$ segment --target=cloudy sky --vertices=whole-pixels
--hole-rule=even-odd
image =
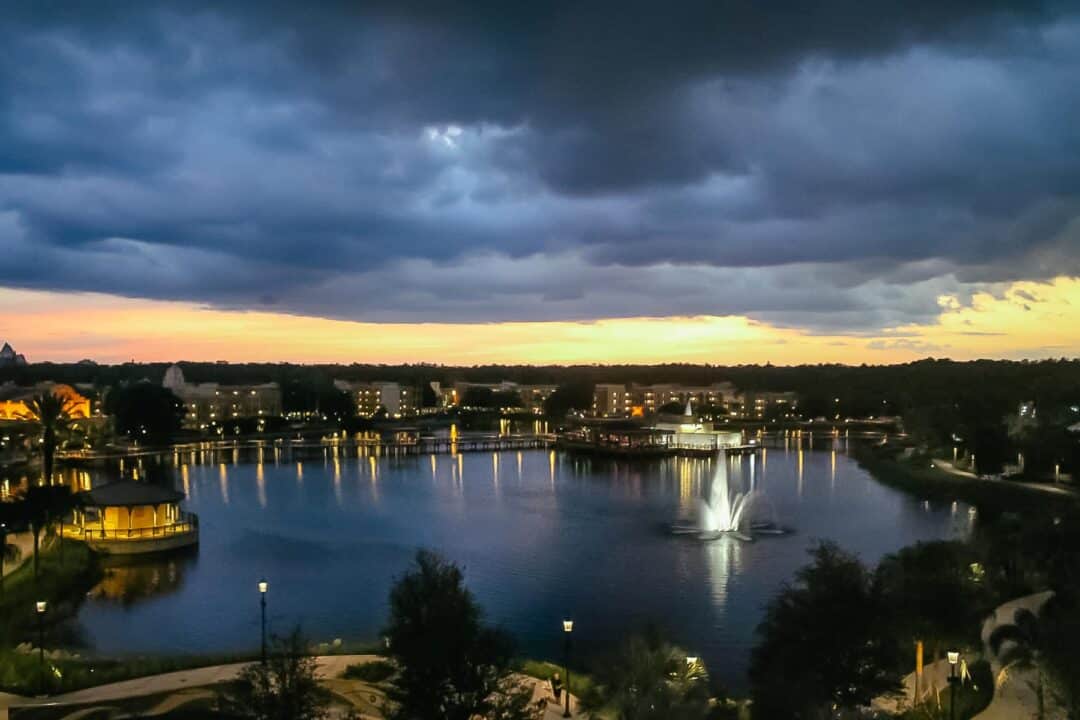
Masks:
[[[1080,3],[945,0],[790,2],[421,3],[188,3],[101,1],[93,3],[12,3],[0,25],[0,336],[34,359],[224,359],[486,362],[610,361],[891,362],[920,357],[1044,357],[1080,353]]]

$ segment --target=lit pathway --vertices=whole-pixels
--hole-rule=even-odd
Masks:
[[[32,558],[33,554],[33,538],[32,534],[28,532],[23,533],[9,534],[7,537],[8,544],[15,545],[19,551],[19,558],[13,562],[5,562],[4,565],[3,575],[6,577]]]
[[[923,676],[919,690],[919,696],[923,702],[928,700],[948,688],[948,678],[951,671],[947,659],[943,658],[936,661],[925,664],[923,670]],[[873,699],[871,703],[871,708],[876,711],[897,714],[912,707],[912,700],[915,696],[915,673],[911,672],[902,679],[903,688],[900,693],[880,696]]]
[[[1052,590],[1043,592],[1015,599],[1002,605],[984,622],[981,635],[986,656],[991,662],[991,669],[995,684],[994,696],[990,704],[983,712],[976,716],[973,720],[1033,720],[1038,717],[1037,694],[1035,690],[1035,674],[1033,670],[1021,671],[1014,668],[1003,668],[997,657],[991,651],[988,638],[998,626],[1012,624],[1017,610],[1026,609],[1038,614],[1053,594]],[[1045,716],[1048,720],[1064,719],[1065,714],[1055,707],[1048,688],[1044,695],[1047,704]]]
[[[185,691],[196,688],[216,685],[234,680],[249,663],[235,663],[179,671],[133,679],[40,699],[0,693],[0,720],[7,720],[7,708],[17,706],[56,705],[101,705],[129,698]],[[323,684],[340,696],[356,705],[364,718],[380,717],[372,712],[371,696],[375,691],[368,685],[354,681],[341,680],[340,676],[349,665],[370,662],[382,658],[374,655],[336,655],[316,657],[317,674]],[[533,685],[533,700],[549,699],[545,720],[551,720],[562,717],[562,710],[551,701],[547,682],[528,677],[521,676],[523,680]],[[576,697],[571,696],[572,715],[577,718]],[[166,699],[158,706],[167,708],[174,706]]]
[[[932,459],[931,466],[950,474],[970,480],[977,480],[981,482],[1000,484],[1053,494],[1063,495],[1070,497],[1078,497],[1077,493],[1067,485],[1050,483],[1043,483],[1016,481],[980,477],[971,472],[958,468],[950,462],[942,459]]]

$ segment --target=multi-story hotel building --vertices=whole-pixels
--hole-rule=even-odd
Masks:
[[[731,383],[724,382],[705,386],[690,386],[675,384],[657,384],[651,385],[599,384],[595,386],[593,400],[593,415],[599,417],[614,417],[656,413],[665,404],[676,403],[683,405],[688,401],[699,407],[708,406],[725,406],[735,401],[738,396],[736,389]]]
[[[273,417],[282,415],[282,396],[280,386],[275,382],[250,385],[223,385],[216,383],[186,383],[180,366],[174,365],[167,370],[162,385],[172,390],[185,406],[184,427],[202,429],[209,425],[239,418],[252,417]]]
[[[387,415],[391,417],[402,417],[416,414],[419,403],[418,393],[415,388],[395,382],[380,381],[372,382],[355,382],[343,380],[334,380],[335,387],[351,394],[356,403],[357,415],[370,417],[378,413],[380,408],[385,408]]]
[[[596,417],[620,417],[632,415],[632,400],[630,392],[625,384],[605,384],[595,384],[593,396],[592,415]]]
[[[790,392],[766,392],[740,393],[730,381],[703,386],[694,386],[675,384],[632,385],[603,383],[595,385],[593,398],[592,415],[596,417],[622,417],[655,414],[664,406],[673,403],[683,406],[689,401],[694,408],[726,408],[730,416],[759,419],[765,417],[773,407],[779,406],[780,411],[794,412],[797,405],[796,393]]]

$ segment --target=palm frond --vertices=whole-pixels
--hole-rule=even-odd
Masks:
[[[1021,646],[1027,646],[1030,641],[1030,636],[1026,632],[1016,625],[1003,625],[996,628],[990,635],[988,639],[988,643],[992,652],[996,655],[1000,653],[1002,646],[1007,642],[1011,642]]]

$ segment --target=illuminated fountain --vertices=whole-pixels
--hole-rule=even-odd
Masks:
[[[751,489],[745,492],[732,488],[728,472],[726,453],[721,452],[717,460],[717,466],[709,490],[708,497],[701,500],[698,525],[694,526],[675,526],[672,531],[678,534],[691,534],[705,540],[717,539],[726,535],[742,540],[751,541],[754,534],[783,534],[788,532],[776,525],[773,516],[765,521],[753,514],[761,506],[767,508],[770,516],[775,514],[762,493],[754,487],[752,469],[751,474]]]

